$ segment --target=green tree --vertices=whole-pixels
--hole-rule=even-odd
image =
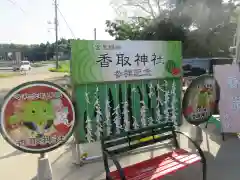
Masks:
[[[140,37],[141,33],[148,23],[149,25],[150,20],[143,18],[131,18],[129,22],[124,21],[120,20],[112,21],[107,20],[106,23],[106,32],[108,32],[110,36],[115,37],[116,40],[127,40],[127,39],[131,40],[136,39],[140,39]]]
[[[23,52],[24,56],[28,58],[28,60],[33,61],[40,61],[52,59],[55,54],[55,43],[51,43],[47,42],[46,44],[42,43],[40,44],[28,45],[8,44],[0,44],[0,55],[1,57],[5,57],[7,52],[13,52],[18,51]],[[71,50],[71,43],[70,45],[71,40],[69,39],[64,39],[62,38],[58,41],[59,51],[64,53],[65,54],[70,56]]]
[[[146,2],[154,11],[154,17],[148,10],[150,19],[140,28],[138,27],[136,22],[122,21],[118,24],[117,21],[107,23],[107,31],[109,34],[117,39],[127,39],[158,40],[179,40],[183,42],[183,49],[184,57],[198,57],[221,56],[228,56],[229,52],[228,50],[233,41],[234,33],[235,35],[236,24],[230,22],[231,17],[232,17],[237,6],[235,1],[229,1],[228,3],[224,3],[220,0],[213,1],[207,0],[203,1],[191,0],[179,1],[174,4],[171,0],[166,1],[160,0],[155,2],[160,4],[164,2],[172,4],[166,9],[158,8],[158,5],[152,3],[148,4],[151,1],[142,0],[136,1],[126,0],[124,5],[123,1],[119,2],[122,6],[118,6],[121,8],[131,6],[140,7],[140,10],[145,11],[142,7]]]

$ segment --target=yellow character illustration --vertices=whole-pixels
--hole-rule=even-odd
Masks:
[[[211,99],[212,89],[210,88],[203,88],[199,93],[197,99],[197,108],[201,109],[202,108],[206,108],[210,105]]]
[[[40,136],[44,135],[47,131],[53,127],[53,122],[55,118],[55,113],[52,104],[49,102],[40,100],[38,101],[28,101],[23,103],[21,109],[9,118],[9,124],[12,125],[20,123],[26,127],[30,130],[35,133],[36,136]]]

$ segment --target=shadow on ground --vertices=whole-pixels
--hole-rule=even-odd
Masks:
[[[17,156],[23,154],[23,152],[16,150],[15,151],[6,155],[2,156],[0,156],[0,160],[9,158],[15,156]]]
[[[54,179],[60,180],[64,180],[68,179],[69,176],[75,173],[75,171],[79,169],[79,167],[72,164],[72,160],[70,156],[68,155],[71,155],[70,143],[67,143],[66,149],[65,149],[63,153],[59,154],[59,156],[53,161],[52,161],[51,165]],[[30,180],[38,180],[37,175]]]
[[[84,166],[77,166],[72,164],[72,160],[70,156],[71,156],[70,147],[68,147],[68,149],[55,160],[52,164],[53,175],[54,179],[61,180],[103,180],[104,178],[103,179],[105,173],[104,166],[102,162],[93,163],[89,164],[85,164]],[[156,150],[162,149],[164,153],[166,149],[171,149],[173,145],[166,144],[162,144],[149,148],[151,147],[146,147],[132,152],[118,158],[119,159],[121,159],[121,163],[124,156],[132,155],[136,155],[147,152],[150,153],[150,158],[152,158],[154,153],[156,156]],[[191,172],[192,176],[197,176],[197,178],[201,178],[201,170],[199,169],[191,169],[192,171]],[[206,158],[209,160],[213,161],[214,157],[208,152],[205,152]],[[125,159],[123,164],[132,164],[132,160],[129,159]],[[65,160],[63,160],[62,156],[69,156],[69,158],[64,157]],[[110,167],[114,164],[110,161],[109,163]],[[37,180],[36,176],[31,180]],[[188,176],[185,172],[184,177]],[[188,178],[184,180],[189,180]],[[188,173],[190,170],[189,168]]]
[[[239,169],[240,165],[240,146],[239,139],[235,136],[227,135],[225,141],[223,141],[219,130],[213,128],[212,130],[210,126],[207,129],[203,128],[204,134],[203,132],[204,140],[203,145],[205,146],[204,151],[205,156],[207,160],[207,180],[240,180],[240,173]],[[73,165],[71,155],[70,147],[69,145],[64,153],[59,155],[52,163],[53,175],[54,179],[61,180],[100,180],[100,176],[104,175],[104,167],[102,162],[87,164],[81,167]],[[132,154],[144,153],[142,149],[142,151],[135,152]],[[185,146],[187,142],[182,139],[180,141],[184,142]],[[147,149],[151,155],[152,150]],[[201,167],[197,170],[201,173]],[[197,179],[199,175],[194,175],[197,177],[192,179]],[[32,180],[36,180],[36,177],[32,179]],[[191,172],[187,173],[195,174]],[[95,148],[100,148],[96,146]],[[157,147],[161,149],[162,147]]]
[[[71,155],[71,144],[70,141],[67,145],[67,147],[63,153],[59,154],[59,155],[51,164],[52,169],[53,179],[62,180],[81,180],[81,172],[84,172],[84,174],[89,174],[92,178],[91,179],[93,180],[101,174],[105,172],[103,166],[101,162],[86,164],[83,166],[76,165],[72,163],[73,161]],[[37,175],[30,180],[38,180]],[[100,170],[96,172],[96,169],[99,169],[100,166]],[[89,179],[83,179],[86,180],[91,180]]]
[[[209,139],[206,140],[208,140],[207,142],[207,146],[211,141],[215,142],[220,145],[221,144],[223,140],[222,139],[221,130],[216,128],[214,124],[210,123],[212,124],[208,124],[208,126],[206,129],[205,124],[201,125],[201,127],[204,133],[208,135]]]
[[[213,161],[208,161],[208,176],[210,180],[214,179],[221,180],[239,180],[240,178],[240,173],[239,169],[240,165],[240,158],[239,154],[240,150],[240,146],[239,139],[236,137],[229,137],[229,138],[221,143],[220,148],[217,153]]]

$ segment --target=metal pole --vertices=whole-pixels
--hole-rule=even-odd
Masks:
[[[56,69],[60,68],[59,67],[59,57],[58,56],[59,52],[57,51],[59,51],[58,46],[58,16],[57,9],[58,3],[57,5],[57,0],[54,0],[55,12],[55,36],[56,40],[55,44],[56,48],[55,46],[56,50]]]
[[[96,28],[94,28],[94,40],[96,40],[97,32]]]
[[[237,9],[238,11],[237,22],[236,37],[236,45],[235,43],[236,50],[235,60],[234,58],[235,61],[233,62],[238,63],[240,60],[240,16],[239,9]]]
[[[193,125],[190,130],[190,134],[192,139],[193,139],[200,147],[203,141],[202,129],[198,126],[200,125]],[[196,149],[194,145],[193,146],[192,142],[189,141],[188,143],[188,147],[193,150],[195,151]]]
[[[37,180],[52,180],[53,178],[52,170],[51,165],[47,156],[45,153],[41,153],[39,158],[38,159],[38,163],[37,176]]]

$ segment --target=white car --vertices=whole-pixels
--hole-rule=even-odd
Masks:
[[[22,61],[19,69],[21,70],[19,71],[27,71],[31,70],[31,65],[29,61]]]

